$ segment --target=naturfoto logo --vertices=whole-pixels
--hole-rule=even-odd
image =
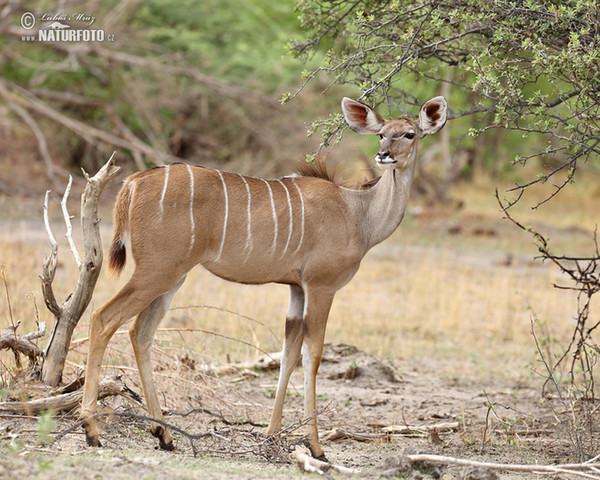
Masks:
[[[85,13],[78,13],[71,15],[66,15],[62,13],[51,14],[47,13],[35,14],[31,12],[25,12],[21,17],[20,21],[22,28],[29,31],[33,29],[39,21],[40,25],[36,34],[29,32],[21,38],[24,41],[51,42],[95,42],[114,41],[114,34],[108,34],[102,29],[80,28],[83,27],[89,27],[96,21],[96,17]]]

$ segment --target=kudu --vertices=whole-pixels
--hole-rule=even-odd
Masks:
[[[128,232],[135,265],[131,278],[115,296],[91,315],[89,347],[81,416],[89,445],[99,446],[97,423],[93,416],[97,408],[97,392],[102,359],[108,342],[118,328],[135,316],[129,331],[150,415],[161,420],[162,415],[152,376],[150,350],[157,327],[189,270],[199,263],[221,278],[245,284],[279,283],[290,285],[290,300],[285,325],[285,337],[278,385],[268,433],[281,429],[282,409],[289,379],[302,353],[304,373],[304,415],[309,418],[308,441],[313,457],[324,457],[318,439],[315,390],[316,376],[322,354],[327,319],[335,293],[353,277],[367,251],[391,235],[401,222],[406,209],[415,167],[418,140],[441,129],[445,125],[447,105],[444,97],[436,97],[423,104],[417,120],[403,117],[387,121],[368,106],[348,98],[342,99],[342,111],[351,129],[362,134],[377,134],[382,139],[375,161],[384,171],[378,182],[368,188],[358,189],[345,188],[327,179],[304,176],[267,180],[183,164],[158,167],[128,177],[118,195],[114,209],[114,233],[108,266],[119,273],[125,262],[125,240]],[[152,423],[151,430],[163,449],[173,449],[171,434],[162,426]]]

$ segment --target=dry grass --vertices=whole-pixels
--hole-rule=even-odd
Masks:
[[[410,215],[393,237],[369,253],[354,280],[337,295],[330,317],[327,341],[352,343],[367,352],[394,362],[420,363],[423,368],[434,368],[450,375],[501,375],[520,380],[530,375],[529,367],[535,363],[534,346],[529,333],[532,311],[549,325],[551,334],[559,338],[569,337],[574,311],[574,299],[568,292],[559,292],[550,285],[560,280],[552,266],[533,262],[534,249],[531,240],[502,221],[489,184],[469,189],[457,187],[467,206],[458,212],[450,209],[420,209],[420,215]],[[280,348],[288,291],[286,286],[244,286],[221,281],[200,268],[193,270],[173,302],[173,307],[208,305],[222,308],[176,308],[169,313],[161,327],[182,330],[158,333],[156,355],[168,369],[184,368],[178,359],[185,357],[195,362],[242,361],[256,357],[261,351],[274,351]],[[5,214],[0,235],[0,263],[7,273],[15,321],[23,320],[23,332],[34,329],[36,301],[43,320],[52,324],[39,293],[38,273],[48,245],[38,212],[27,219]],[[548,227],[559,245],[589,245],[594,212],[599,206],[590,207],[588,197],[569,199],[576,207],[561,206],[537,215],[535,221]],[[74,340],[86,337],[90,311],[107,300],[127,278],[127,272],[117,281],[102,273],[91,306],[74,334]],[[59,254],[60,262],[55,287],[60,303],[75,284],[77,272],[65,242]],[[106,368],[133,368],[135,364],[126,333],[115,336],[105,359]],[[84,342],[74,347],[69,359],[72,368],[84,365],[86,348]],[[6,299],[0,300],[0,328],[10,323]],[[4,352],[0,357],[5,368],[11,364],[11,357]],[[64,228],[56,218],[55,236],[61,237]],[[108,244],[110,229],[107,221],[104,230],[104,245]],[[206,334],[192,329],[211,331],[219,335]]]

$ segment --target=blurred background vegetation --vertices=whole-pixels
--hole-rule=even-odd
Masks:
[[[144,2],[130,1],[106,2],[89,1],[37,2],[12,1],[0,6],[0,103],[3,133],[2,152],[13,161],[22,162],[24,155],[32,154],[46,164],[48,176],[61,175],[61,168],[96,170],[117,147],[121,164],[125,156],[136,170],[179,159],[192,162],[273,176],[289,172],[297,159],[302,159],[307,145],[303,120],[338,107],[338,98],[327,100],[327,107],[318,96],[289,107],[282,107],[278,100],[283,90],[293,88],[303,67],[301,62],[287,54],[286,43],[290,36],[299,34],[300,26],[293,0],[274,2],[259,0],[187,1],[153,0]],[[76,21],[62,21],[74,28],[101,29],[114,36],[114,42],[90,43],[51,42],[45,43],[23,41],[21,37],[51,22],[40,20],[42,13],[84,14],[96,16],[91,27]],[[27,32],[20,24],[20,17],[27,11],[34,13],[38,23]],[[9,179],[3,179],[4,189],[9,190]]]
[[[322,131],[324,144],[333,144],[340,131],[339,98],[345,95],[378,105],[384,115],[417,114],[419,104],[437,94],[448,96],[453,118],[442,137],[426,141],[414,190],[433,201],[446,201],[450,184],[482,175],[494,177],[510,174],[512,181],[527,183],[533,173],[514,170],[514,164],[530,158],[535,180],[547,181],[556,167],[566,175],[560,182],[574,180],[573,156],[581,157],[581,150],[557,147],[557,138],[578,133],[572,122],[586,119],[586,138],[577,145],[588,148],[578,168],[596,169],[598,145],[598,51],[593,32],[598,26],[596,2],[529,3],[521,7],[504,0],[484,4],[469,0],[447,5],[442,2],[332,1],[202,0],[97,1],[93,0],[34,1],[8,0],[0,4],[0,122],[2,137],[0,155],[8,161],[41,161],[49,178],[80,167],[94,172],[115,148],[133,170],[179,159],[258,175],[275,176],[293,171],[295,162],[316,151],[320,138],[306,138],[307,125]],[[43,14],[70,16],[80,13],[96,17],[92,26],[73,20],[63,22],[74,28],[103,29],[114,41],[94,42],[27,42],[21,37],[51,23],[42,19]],[[344,140],[340,146],[324,153],[336,160],[349,157],[358,162],[363,176],[372,177],[369,159],[377,145],[374,138],[366,149],[359,139]],[[575,88],[588,93],[584,103],[562,101]],[[29,32],[21,26],[21,15],[31,11],[38,21]],[[0,190],[8,193],[22,189],[10,179],[1,178]],[[557,99],[562,104],[542,117],[535,113]],[[588,55],[574,62],[583,51]]]

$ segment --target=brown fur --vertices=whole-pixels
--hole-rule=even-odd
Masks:
[[[297,169],[299,175],[305,177],[320,178],[334,183],[338,185],[343,185],[337,174],[338,170],[338,165],[331,162],[327,162],[325,158],[317,158],[311,162],[299,162]]]
[[[349,184],[340,179],[338,174],[339,168],[339,163],[333,164],[325,159],[323,158],[318,158],[311,162],[303,162],[299,163],[297,168],[299,176],[307,177],[320,178],[340,186],[357,190],[365,190],[371,188],[378,183],[380,177],[379,177],[356,184]]]
[[[380,176],[371,180],[367,180],[358,184],[354,187],[358,190],[367,190],[373,187],[380,181],[381,177],[382,176]]]

